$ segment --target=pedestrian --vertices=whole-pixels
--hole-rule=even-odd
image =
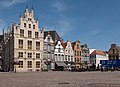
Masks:
[[[114,72],[114,67],[112,65],[111,70],[111,72]]]

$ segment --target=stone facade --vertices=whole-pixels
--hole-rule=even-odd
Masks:
[[[81,62],[81,55],[82,51],[81,50],[80,41],[76,41],[72,43],[73,48],[74,52],[74,56],[75,64],[76,68],[80,68]]]
[[[86,64],[86,65],[90,63],[89,56],[90,56],[89,52],[89,48],[88,48],[87,44],[83,44],[85,45],[81,45],[82,54],[81,63]]]
[[[108,51],[109,59],[111,59],[115,60],[120,59],[120,47],[115,44],[112,44],[110,49]]]
[[[34,12],[33,8],[30,12],[28,8],[26,8],[23,18],[21,14],[20,17],[20,24],[13,23],[12,25],[13,26],[9,28],[7,33],[4,33],[4,64],[4,70],[7,71],[19,71],[17,72],[32,71],[41,70],[41,64],[43,57],[43,45],[44,29],[40,30],[38,26],[38,20],[35,20],[34,17]]]
[[[55,65],[54,52],[54,47],[55,45],[53,40],[50,34],[50,32],[47,33],[49,34],[45,37],[44,42],[44,51],[43,64],[43,70],[54,70],[55,69]]]

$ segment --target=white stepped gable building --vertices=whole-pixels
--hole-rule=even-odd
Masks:
[[[64,49],[65,59],[63,60],[70,62],[74,62],[74,53],[71,42],[69,41],[67,41],[67,42],[63,44]]]
[[[4,63],[5,71],[9,71],[9,70],[13,71],[14,70],[22,72],[25,71],[32,71],[41,70],[41,64],[43,57],[43,45],[44,29],[40,30],[38,26],[38,20],[35,20],[34,17],[34,12],[33,8],[30,12],[28,8],[26,8],[24,15],[24,17],[23,18],[21,14],[20,17],[20,24],[18,25],[14,23],[12,26],[11,36],[5,40],[5,47],[6,45],[5,51],[5,61]],[[10,47],[10,48],[7,47],[8,43]],[[7,49],[9,52],[6,51]],[[10,42],[9,40],[10,37]],[[18,64],[15,63],[17,62]]]
[[[50,37],[50,32],[47,33],[49,34],[45,37],[44,42],[44,52],[43,63],[43,67],[42,65],[43,70],[47,69],[48,70],[54,70],[55,69],[55,65],[54,52],[54,42],[51,36]]]
[[[62,44],[64,48],[64,60],[66,64],[65,70],[66,69],[67,70],[71,70],[74,65],[74,61],[75,63],[74,58],[74,52],[72,47],[72,43],[68,40],[66,43],[62,43]]]
[[[61,43],[61,41],[58,41],[56,46],[55,47],[55,53],[54,51],[55,57],[55,61],[59,61],[63,62],[64,60],[64,49]]]

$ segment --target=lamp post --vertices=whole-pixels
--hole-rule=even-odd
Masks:
[[[2,60],[0,55],[0,63],[2,63]],[[1,69],[1,65],[3,64],[0,64],[0,71]]]
[[[49,71],[50,70],[50,66],[51,60],[49,59],[47,59],[47,70]]]

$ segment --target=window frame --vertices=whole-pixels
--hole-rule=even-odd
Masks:
[[[32,41],[28,40],[28,49],[32,49]]]
[[[40,68],[40,61],[36,61],[36,68]]]
[[[27,61],[27,68],[32,68],[32,61]]]
[[[17,67],[22,68],[23,68],[23,61],[19,61],[19,66]]]
[[[24,37],[24,30],[22,29],[20,29],[20,37]]]
[[[19,52],[19,58],[23,58],[23,52]]]
[[[32,36],[32,31],[28,30],[28,37],[31,38]]]

